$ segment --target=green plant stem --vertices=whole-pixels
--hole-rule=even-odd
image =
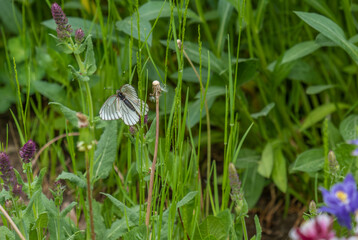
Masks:
[[[245,240],[248,240],[248,236],[246,227],[245,218],[246,217],[242,216],[240,218],[242,226],[244,237]]]
[[[92,240],[95,240],[95,236],[94,225],[93,217],[92,200],[91,186],[90,175],[90,166],[88,152],[86,149],[85,153],[86,163],[86,167],[87,175],[86,173],[87,181],[87,195],[89,207],[90,217],[91,236]]]
[[[26,240],[25,238],[20,231],[16,225],[6,211],[2,206],[0,203],[0,210],[6,218],[10,224],[14,229],[15,231],[19,236],[21,240]]]

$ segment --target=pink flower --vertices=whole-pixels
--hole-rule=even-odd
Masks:
[[[332,229],[332,227],[333,219],[327,215],[326,214],[322,214],[313,219],[311,219],[302,224],[301,228],[293,229],[291,230],[289,235],[291,239],[296,240],[334,240],[338,239],[335,234],[335,233]]]

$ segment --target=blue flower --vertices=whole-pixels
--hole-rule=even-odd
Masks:
[[[352,228],[351,221],[351,216],[358,208],[358,195],[357,186],[352,174],[348,174],[345,179],[342,183],[338,183],[333,186],[330,191],[323,188],[320,188],[323,196],[324,202],[327,206],[325,206],[319,209],[320,212],[325,212],[330,213],[336,216],[339,224],[346,227],[350,230]]]
[[[348,142],[348,143],[354,145],[358,146],[358,139],[353,140],[349,141]],[[358,148],[356,148],[351,154],[354,156],[358,156]]]

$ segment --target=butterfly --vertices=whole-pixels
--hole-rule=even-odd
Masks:
[[[134,87],[128,84],[124,84],[120,89],[116,91],[116,94],[109,97],[105,102],[101,108],[99,112],[100,118],[104,120],[111,120],[122,119],[126,125],[133,126],[139,121],[140,117],[146,115],[148,112],[149,108],[147,104],[139,98]]]

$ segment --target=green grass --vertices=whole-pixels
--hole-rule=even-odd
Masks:
[[[73,174],[67,176],[68,191],[73,191],[73,201],[77,202],[75,229],[85,216],[88,231],[77,236],[90,238],[89,216],[86,191],[78,185],[89,174],[91,179],[94,217],[97,238],[104,237],[118,227],[116,234],[148,234],[144,225],[149,182],[149,173],[154,151],[155,133],[155,104],[148,102],[152,80],[160,80],[169,89],[160,96],[160,119],[158,157],[154,181],[151,225],[152,237],[174,239],[201,239],[218,221],[226,222],[228,227],[221,227],[215,238],[220,239],[229,234],[231,240],[243,235],[245,211],[235,212],[235,203],[231,200],[228,167],[233,162],[239,173],[245,198],[249,208],[254,207],[268,182],[273,182],[284,199],[286,211],[293,197],[307,205],[311,199],[317,200],[317,183],[327,188],[331,185],[328,162],[328,150],[335,150],[343,173],[356,171],[355,165],[349,162],[350,147],[343,142],[355,137],[357,73],[356,25],[353,19],[357,6],[347,1],[334,1],[324,4],[319,1],[237,1],[190,1],[184,2],[104,1],[59,1],[73,28],[82,27],[86,35],[91,34],[96,70],[88,82],[73,78],[69,65],[84,72],[86,53],[65,55],[49,33],[56,35],[49,2],[43,5],[40,1],[0,2],[0,9],[9,13],[2,16],[1,41],[0,91],[3,103],[0,110],[17,132],[20,145],[32,138],[40,147],[61,134],[79,132],[80,136],[68,136],[53,143],[42,153],[34,169],[47,168],[47,177],[52,185],[62,171]],[[140,123],[139,131],[133,137],[122,121],[106,122],[99,119],[98,112],[104,101],[125,83],[130,83],[137,89],[139,97],[150,104],[149,124]],[[81,112],[88,116],[91,128],[78,130],[75,112]],[[78,151],[76,144],[81,140],[89,144],[93,139],[98,141],[98,146],[86,152]],[[2,136],[8,136],[8,125],[1,127]],[[314,162],[322,167],[310,171],[310,162]],[[9,144],[7,137],[1,140],[2,149]],[[181,39],[184,48],[177,48],[176,39]],[[308,150],[320,148],[319,155]],[[42,209],[33,209],[36,217]],[[89,167],[85,163],[85,155],[89,160]],[[327,18],[337,24],[336,29]],[[320,14],[320,18],[308,12]],[[194,64],[194,72],[188,58]]]

